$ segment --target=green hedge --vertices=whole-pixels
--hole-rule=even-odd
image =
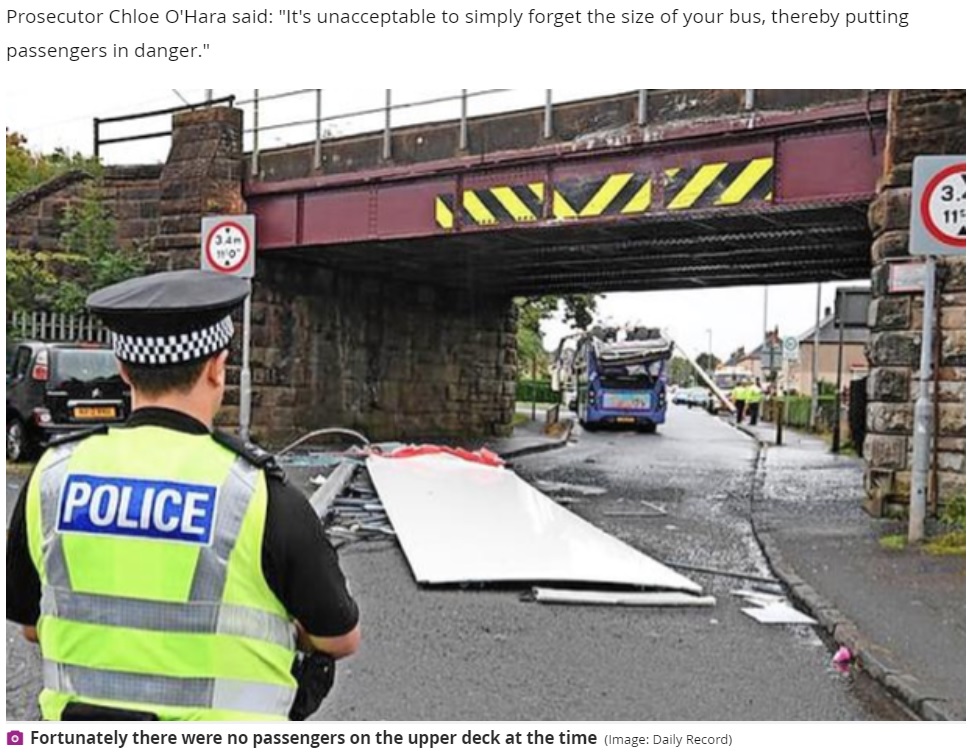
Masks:
[[[529,402],[534,400],[538,403],[545,403],[558,404],[560,401],[560,393],[553,390],[550,383],[546,381],[521,380],[517,383],[516,396],[516,401]]]
[[[789,396],[785,398],[786,404],[785,424],[791,427],[805,429],[809,428],[811,424],[811,396]],[[834,424],[835,408],[835,395],[820,395],[819,400],[819,427],[823,429],[831,428]]]

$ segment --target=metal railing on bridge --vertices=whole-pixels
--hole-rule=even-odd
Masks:
[[[171,128],[159,131],[150,131],[113,137],[104,137],[103,132],[104,127],[111,124],[145,120],[218,105],[224,105],[232,106],[235,100],[235,96],[231,95],[217,99],[209,97],[202,101],[194,103],[186,102],[182,105],[173,107],[140,112],[126,115],[93,119],[93,153],[95,157],[101,157],[101,147],[109,145],[156,139],[172,135]]]
[[[203,100],[174,107],[94,120],[94,154],[99,156],[102,146],[161,138],[172,134],[170,129],[106,137],[103,131],[105,126],[138,120],[144,120],[202,107],[226,104],[242,108],[247,116],[244,147],[250,152],[250,169],[253,176],[259,175],[261,151],[299,144],[313,144],[313,169],[322,168],[325,141],[365,133],[381,133],[380,156],[385,162],[393,158],[393,128],[421,125],[434,126],[454,122],[458,132],[458,148],[462,151],[469,149],[469,122],[472,118],[494,115],[542,107],[541,136],[544,140],[555,139],[555,110],[557,106],[597,97],[636,95],[635,126],[648,126],[651,97],[683,90],[651,89],[612,91],[601,90],[557,96],[553,90],[469,89],[403,100],[391,89],[384,90],[382,101],[370,107],[345,109],[337,107],[337,112],[326,112],[328,100],[339,101],[338,95],[322,89],[299,89],[276,92],[255,89],[244,98],[233,95],[217,98],[208,89]],[[756,108],[755,89],[744,89],[743,110]],[[289,115],[270,121],[268,116],[275,105]],[[488,103],[473,114],[472,103]],[[276,140],[268,146],[269,137]],[[490,107],[504,99],[505,103]]]
[[[326,124],[354,118],[377,116],[382,117],[381,159],[392,160],[393,128],[413,124],[396,121],[394,114],[419,111],[428,112],[427,108],[435,108],[435,115],[420,120],[428,126],[456,120],[458,132],[458,149],[465,152],[469,146],[469,105],[472,100],[512,93],[516,90],[504,89],[462,90],[458,93],[398,102],[391,89],[384,90],[384,105],[337,114],[324,114],[324,89],[303,89],[267,94],[255,89],[251,98],[237,100],[236,105],[241,107],[250,106],[252,126],[244,131],[251,136],[250,171],[255,178],[259,172],[262,143],[260,137],[271,132],[313,126],[313,168],[322,168],[323,144],[327,137]],[[289,99],[298,97],[313,97],[314,117],[275,123],[268,125],[261,121],[261,106],[269,102]],[[557,103],[552,89],[545,89],[543,96],[542,139],[549,140],[554,138],[554,110]],[[650,95],[673,91],[664,89],[652,90],[637,90],[637,126],[647,126]],[[747,111],[755,107],[755,89],[745,89],[744,106]],[[488,114],[499,114],[538,105],[524,101],[520,106],[496,110]],[[588,98],[588,96],[563,99],[560,104]],[[443,106],[454,106],[459,111],[446,114]],[[623,92],[601,92],[598,96],[610,96]],[[341,137],[349,134],[340,133],[333,136]],[[308,143],[305,137],[299,143]]]

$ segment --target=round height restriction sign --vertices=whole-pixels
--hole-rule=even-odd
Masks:
[[[927,183],[920,200],[920,214],[927,231],[939,242],[956,247],[966,246],[966,167],[965,163],[952,165],[936,173]]]
[[[212,269],[227,273],[233,273],[239,271],[249,260],[252,250],[252,243],[250,235],[244,227],[235,221],[223,221],[213,226],[205,237],[204,246],[206,260]]]

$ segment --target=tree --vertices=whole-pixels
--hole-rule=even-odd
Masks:
[[[6,130],[6,200],[70,170],[83,170],[96,176],[101,174],[101,166],[96,158],[88,157],[59,148],[49,155],[29,150],[26,137],[19,133]]]
[[[99,161],[60,148],[48,155],[29,150],[25,136],[8,130],[6,134],[6,175],[8,199],[70,170],[83,170],[95,177],[94,182],[83,189],[78,200],[68,205],[61,220],[61,235],[57,249],[25,250],[6,249],[6,302],[8,310],[44,309],[68,313],[78,313],[84,311],[84,302],[89,292],[142,273],[144,266],[140,250],[121,250],[116,243],[116,225],[102,199],[98,179],[101,173]]]
[[[713,374],[714,370],[719,366],[720,362],[718,358],[714,354],[706,353],[702,353],[696,360],[699,366],[708,374]]]
[[[542,325],[558,311],[561,303],[563,308],[563,322],[570,324],[577,329],[586,329],[592,324],[599,298],[596,294],[572,294],[567,296],[559,297],[552,295],[520,298],[515,301],[518,312],[517,346],[520,373],[527,377],[531,376],[533,361],[538,375],[548,374],[549,358],[543,346],[543,334]]]
[[[693,368],[687,360],[680,356],[674,356],[668,364],[667,371],[668,381],[679,386],[688,386],[693,384],[694,378],[694,372]]]
[[[87,295],[95,290],[143,273],[144,263],[140,249],[124,250],[118,248],[115,241],[115,223],[101,199],[96,186],[83,191],[79,202],[68,206],[62,220],[62,233],[58,249],[35,251],[6,249],[6,303],[8,311],[41,309],[66,313],[83,313]]]

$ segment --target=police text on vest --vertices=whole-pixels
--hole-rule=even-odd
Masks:
[[[57,531],[178,541],[206,545],[211,544],[217,503],[217,488],[213,486],[181,483],[173,481],[107,477],[82,474],[70,474],[65,483],[59,504]]]

